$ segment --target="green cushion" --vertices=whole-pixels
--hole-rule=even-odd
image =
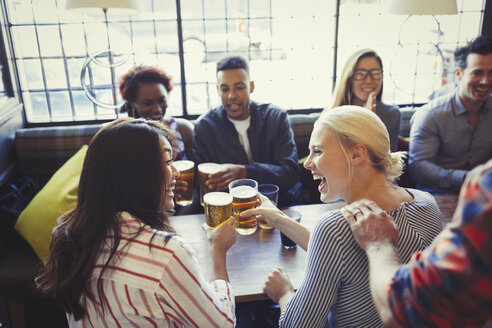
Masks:
[[[15,228],[32,247],[40,259],[44,262],[48,259],[52,231],[56,224],[59,217],[64,213],[75,208],[77,204],[77,190],[84,160],[88,146],[84,145],[81,149],[66,162],[52,177],[47,183],[33,199],[20,215],[16,223]]]

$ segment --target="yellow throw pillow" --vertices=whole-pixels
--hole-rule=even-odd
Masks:
[[[64,213],[75,208],[77,204],[77,190],[84,160],[88,146],[84,145],[81,149],[66,162],[52,177],[33,199],[20,215],[15,225],[15,228],[31,246],[41,260],[45,263],[49,256],[52,231],[56,224],[59,217]]]

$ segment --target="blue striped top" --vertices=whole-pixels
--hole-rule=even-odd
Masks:
[[[308,255],[306,273],[301,286],[280,316],[279,327],[383,327],[372,299],[369,286],[368,261],[365,252],[358,246],[346,221],[338,210],[328,212],[323,215],[311,234],[308,249]],[[399,254],[402,262],[406,263],[415,251],[422,250],[429,245],[442,229],[441,214],[437,204],[430,194],[414,189],[407,189],[414,197],[413,201],[401,204],[398,208],[389,213],[393,218],[399,229]]]

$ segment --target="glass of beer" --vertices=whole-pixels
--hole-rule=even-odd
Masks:
[[[249,179],[241,179],[230,182],[229,186],[229,192],[233,197],[233,214],[236,220],[236,231],[242,235],[248,235],[254,233],[257,228],[257,220],[255,215],[247,218],[243,218],[239,215],[243,211],[257,207],[258,191],[258,184],[255,180]]]
[[[271,201],[273,205],[277,206],[278,200],[278,196],[279,188],[277,185],[271,184],[262,184],[258,186],[258,192],[265,196]],[[259,226],[263,229],[272,229],[272,226],[264,222],[259,221]]]
[[[204,202],[204,208],[206,221],[207,225],[211,227],[215,227],[219,225],[228,219],[232,216],[232,207],[233,199],[232,195],[226,192],[210,192],[205,194],[203,198]]]
[[[208,179],[208,175],[211,174],[216,173],[220,168],[220,164],[214,163],[202,163],[198,165],[199,184],[200,198],[200,202],[202,206],[204,206],[203,197],[206,193],[210,192],[210,190],[206,184],[205,183]]]
[[[175,200],[177,205],[183,206],[187,206],[191,204],[193,200],[193,191],[194,169],[194,162],[187,160],[179,160],[172,163],[179,172],[180,176],[176,179]]]

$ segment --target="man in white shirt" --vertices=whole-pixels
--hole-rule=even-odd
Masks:
[[[241,57],[235,56],[229,56],[217,62],[217,89],[222,102],[221,106],[212,109],[198,119],[195,125],[193,143],[193,158],[196,164],[204,162],[211,162],[223,164],[218,172],[210,175],[207,184],[210,190],[227,190],[229,183],[234,180],[244,178],[250,178],[262,183],[269,183],[278,185],[280,189],[279,196],[279,204],[292,204],[298,202],[297,196],[300,192],[300,177],[297,151],[287,112],[280,109],[270,104],[260,104],[250,100],[250,95],[254,90],[254,82],[250,80],[248,63]]]

